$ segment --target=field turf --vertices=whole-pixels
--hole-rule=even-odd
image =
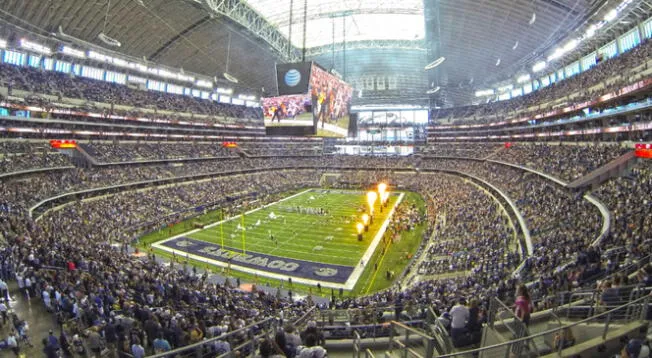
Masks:
[[[191,238],[222,245],[222,239],[226,248],[243,249],[243,232],[240,228],[244,227],[244,248],[247,253],[261,253],[274,256],[348,266],[353,266],[357,264],[381,226],[398,197],[391,195],[388,208],[381,213],[378,203],[375,209],[375,219],[361,241],[357,241],[356,223],[360,221],[363,210],[367,208],[365,192],[313,189],[286,200],[278,202],[251,213],[229,219],[217,225],[186,236]],[[318,213],[322,208],[325,214]]]

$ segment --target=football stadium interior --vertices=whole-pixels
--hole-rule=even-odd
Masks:
[[[652,343],[652,29],[652,0],[0,0],[0,343],[0,357],[223,358],[247,357],[330,358],[649,357]]]

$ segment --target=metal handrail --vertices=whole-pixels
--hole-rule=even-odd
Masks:
[[[601,317],[606,316],[636,304],[644,304],[645,306],[649,305],[652,296],[646,296],[604,312],[576,322],[560,327],[543,331],[536,334],[501,343],[475,349],[439,356],[439,358],[452,358],[464,354],[464,355],[476,353],[505,346],[511,345],[523,342],[560,331],[561,330],[568,329],[583,324],[587,323]],[[645,310],[641,310],[641,315],[645,314]]]
[[[311,315],[316,311],[317,306],[313,306],[301,316],[294,321],[293,324],[296,328],[297,327],[303,324],[310,316]]]
[[[421,336],[426,339],[435,339],[422,331],[413,328],[403,324],[403,323],[395,321],[391,321],[390,323],[403,329],[410,332],[415,333],[420,336]]]
[[[249,330],[258,326],[263,326],[277,321],[277,318],[267,318],[265,320],[253,323],[237,330],[222,334],[219,336],[208,339],[198,342],[174,349],[174,350],[148,356],[148,358],[158,358],[169,357],[185,352],[194,348],[198,348],[217,341],[222,341],[234,335],[249,331]]]

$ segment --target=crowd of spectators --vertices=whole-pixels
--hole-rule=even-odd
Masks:
[[[321,156],[323,153],[323,142],[305,142],[295,141],[290,143],[266,142],[244,142],[239,144],[239,146],[247,155],[252,156],[283,157],[286,156]]]
[[[0,174],[36,169],[43,168],[52,168],[70,166],[69,158],[50,147],[48,143],[44,142],[33,143],[31,142],[22,142],[0,141]]]
[[[628,176],[611,180],[595,192],[615,214],[614,232],[595,247],[590,246],[599,235],[603,219],[596,207],[581,197],[537,175],[503,164],[459,159],[326,156],[321,157],[218,159],[180,165],[149,164],[69,170],[12,178],[1,182],[0,231],[9,245],[5,256],[15,271],[34,282],[35,298],[48,291],[49,303],[67,319],[74,319],[84,327],[93,327],[117,351],[140,345],[150,353],[159,335],[174,347],[222,333],[268,317],[277,317],[282,309],[286,318],[299,316],[309,305],[308,301],[291,301],[265,295],[251,295],[223,285],[217,285],[178,267],[161,266],[148,257],[138,258],[128,254],[125,246],[144,232],[196,215],[196,209],[209,204],[244,205],[244,197],[271,200],[274,194],[301,187],[318,187],[324,171],[340,173],[336,185],[366,187],[386,179],[394,186],[420,193],[426,201],[423,259],[415,269],[423,279],[373,295],[334,301],[333,308],[363,308],[369,305],[395,305],[401,317],[407,319],[423,316],[422,308],[429,304],[441,314],[464,300],[481,313],[493,296],[509,302],[518,283],[531,282],[532,296],[541,308],[558,292],[589,284],[592,277],[607,270],[602,254],[615,247],[623,247],[630,262],[651,252],[645,241],[650,229],[648,193],[652,175],[649,167],[638,167]],[[24,213],[27,206],[51,196],[82,189],[193,174],[234,171],[244,169],[262,169],[275,171],[222,177],[107,195],[96,200],[76,202],[47,213],[37,224]],[[455,170],[484,179],[510,196],[525,219],[532,238],[533,252],[517,276],[513,275],[522,255],[523,242],[514,241],[514,232],[494,201],[478,189],[456,177],[420,172],[396,174],[393,170],[410,168]],[[422,220],[416,211],[407,208],[396,225],[403,227]],[[564,169],[576,158],[554,150],[548,153]],[[168,159],[179,148],[166,145],[150,150]],[[601,151],[586,149],[591,164],[603,161]],[[115,153],[110,157],[130,161],[129,154]],[[184,154],[213,153],[202,147]],[[555,175],[556,166],[540,168]],[[54,271],[43,268],[52,266],[68,268]]]
[[[222,146],[221,143],[214,143],[178,142],[169,143],[163,142],[156,143],[148,142],[135,143],[131,142],[111,143],[113,144],[106,143],[95,142],[87,144],[79,144],[83,149],[100,163],[109,163],[139,161],[166,160],[204,158],[234,158],[239,156],[236,151]]]
[[[53,71],[42,71],[38,69],[29,67],[20,67],[7,64],[0,64],[0,77],[10,89],[18,89],[36,93],[76,99],[141,108],[150,108],[169,111],[182,112],[190,112],[204,115],[234,118],[253,118],[262,119],[262,110],[258,108],[219,103],[209,99],[203,99],[191,96],[171,94],[163,92],[143,90],[124,85],[91,79]]]
[[[492,198],[472,185],[457,178],[442,177],[441,175],[426,175],[425,180],[438,189],[431,190],[427,197],[445,197],[437,211],[440,217],[433,236],[427,249],[428,260],[424,260],[418,268],[419,273],[423,275],[442,274],[453,272],[465,272],[469,274],[493,276],[495,272],[499,277],[507,271],[512,273],[520,261],[516,243],[514,239],[515,234],[498,205]]]
[[[436,143],[427,145],[421,148],[418,153],[425,156],[448,157],[448,156],[453,157],[482,158],[492,155],[503,147],[500,143],[491,144],[485,143],[454,143],[438,144]]]
[[[525,166],[553,176],[569,182],[579,178],[604,165],[631,150],[631,149],[615,144],[581,145],[561,145],[516,143],[497,154],[492,159]]]
[[[649,254],[651,250],[652,216],[652,199],[649,194],[652,190],[652,166],[646,162],[639,162],[627,175],[611,179],[596,189],[593,193],[606,204],[613,216],[613,225],[610,234],[603,241],[603,245],[615,248],[624,247],[626,252],[634,252],[628,260]]]
[[[10,245],[3,261],[9,261],[13,271],[30,278],[34,289],[32,296],[49,298],[43,302],[59,314],[62,322],[74,320],[72,327],[87,328],[86,334],[101,333],[109,348],[132,353],[133,345],[142,345],[146,351],[152,352],[155,339],[165,339],[171,347],[178,347],[240,328],[268,317],[278,317],[279,310],[285,310],[285,318],[289,319],[307,311],[308,301],[293,302],[264,294],[248,294],[228,286],[214,284],[188,270],[159,265],[149,258],[143,259],[135,257],[124,250],[133,237],[126,235],[134,224],[152,220],[154,226],[160,225],[159,217],[180,213],[171,220],[180,220],[193,213],[195,208],[206,203],[224,201],[229,194],[238,192],[242,195],[259,195],[263,202],[267,195],[299,186],[317,186],[320,173],[312,171],[277,172],[274,177],[264,174],[220,178],[194,183],[113,195],[97,200],[73,203],[60,210],[46,215],[37,225],[21,214],[20,210],[5,210],[2,216],[2,235]],[[207,348],[217,351],[229,346],[223,342]],[[45,267],[64,267],[68,269],[52,271]],[[93,351],[93,340],[89,338],[86,344]],[[245,205],[243,201],[236,200],[231,205]],[[112,243],[124,249],[115,250]],[[248,339],[245,334],[238,340]]]
[[[604,60],[597,64],[593,68],[569,78],[556,82],[525,95],[508,100],[494,102],[475,106],[457,107],[449,109],[439,109],[431,111],[431,118],[435,121],[443,119],[452,121],[455,125],[486,123],[508,120],[517,116],[529,116],[546,112],[554,108],[558,101],[565,102],[569,99],[577,103],[596,99],[604,94],[618,90],[631,83],[637,73],[634,69],[642,65],[647,67],[647,63],[652,55],[652,41],[648,39],[636,47],[616,57]]]

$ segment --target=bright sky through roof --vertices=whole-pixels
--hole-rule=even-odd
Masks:
[[[423,0],[308,0],[308,18],[306,48],[331,44],[334,39],[337,44],[344,40],[343,25],[345,26],[347,42],[369,40],[419,40],[425,37],[423,7]],[[271,23],[278,27],[280,32],[289,37],[290,7],[291,0],[244,0]],[[293,0],[292,29],[292,43],[299,48],[303,47],[303,26],[304,0]],[[342,14],[347,14],[343,24]],[[333,37],[333,27],[336,32]]]

